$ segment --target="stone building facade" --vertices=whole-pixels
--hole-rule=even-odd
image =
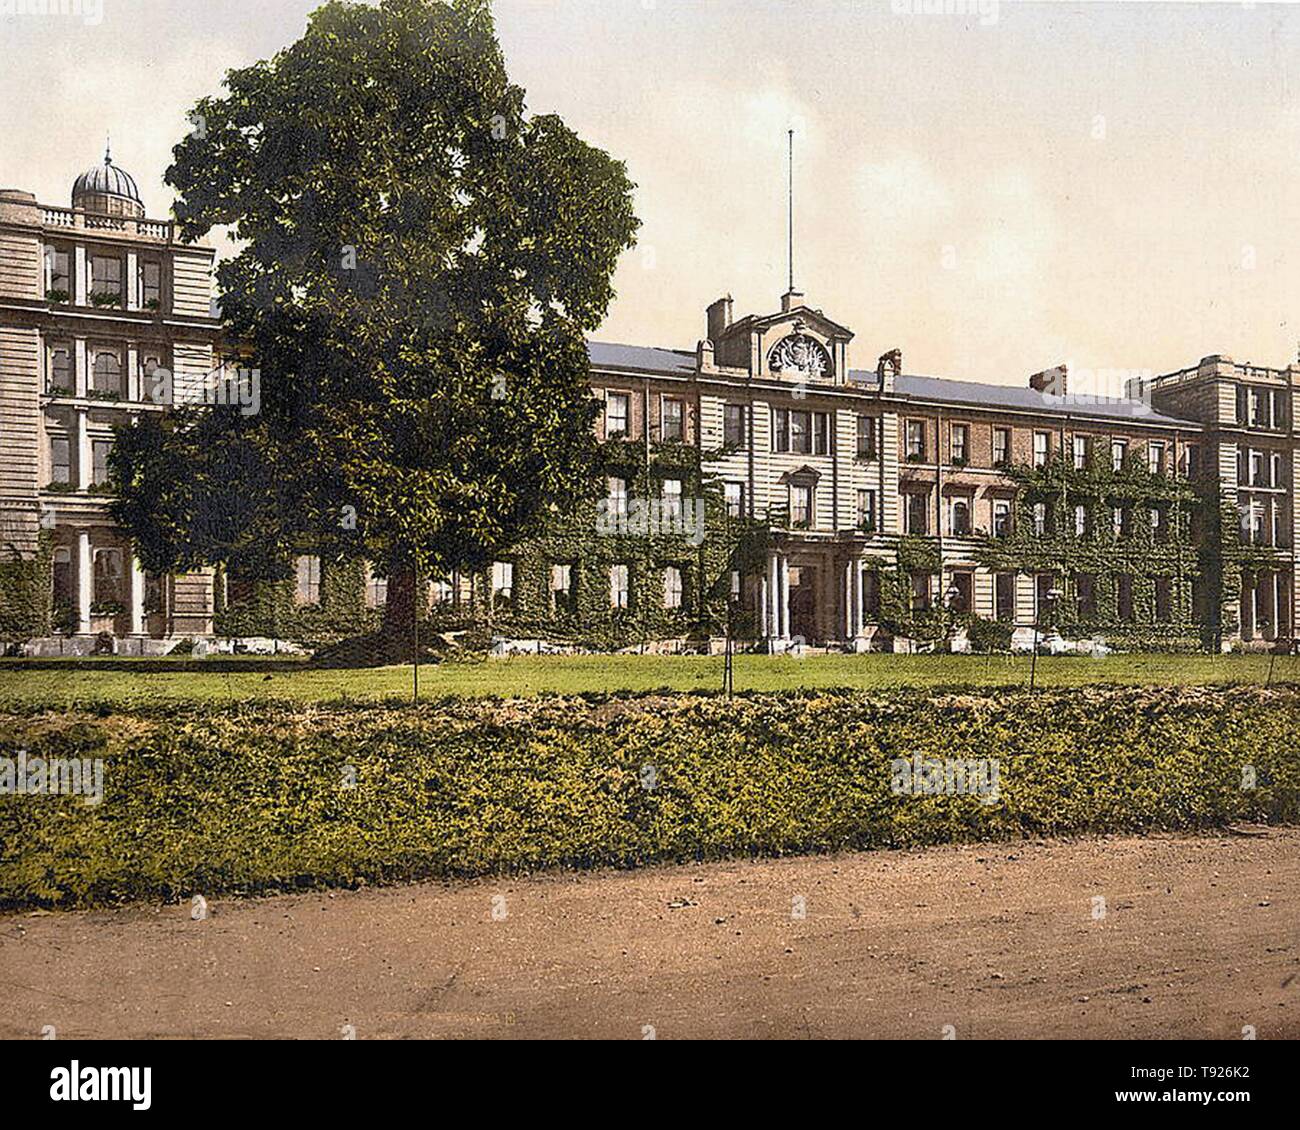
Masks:
[[[855,333],[791,290],[772,314],[735,317],[730,297],[707,307],[703,338],[693,351],[592,342],[589,359],[609,498],[473,577],[451,576],[430,584],[431,614],[449,626],[482,626],[497,634],[612,646],[733,634],[775,651],[800,642],[852,650],[908,648],[914,639],[942,639],[980,619],[1029,633],[1043,625],[1128,646],[1264,646],[1292,637],[1296,618],[1296,388],[1300,367],[1269,369],[1214,356],[1104,398],[1073,387],[1064,367],[1033,374],[1021,388],[906,374],[897,349],[867,369],[851,367]],[[212,316],[211,249],[178,242],[171,222],[146,219],[133,180],[107,158],[75,182],[70,209],[41,204],[24,192],[0,190],[0,639],[37,651],[83,651],[107,633],[120,651],[163,651],[180,639],[214,635],[324,640],[373,627],[385,585],[364,566],[297,555],[293,579],[272,591],[214,571],[180,577],[147,577],[107,517],[103,475],[114,423],[167,408],[146,392],[160,366],[183,388],[202,388],[221,368],[220,322]],[[691,515],[698,498],[700,526],[643,529],[618,522],[649,507],[653,522]],[[22,603],[44,598],[53,614],[24,632]]]
[[[213,249],[179,242],[172,221],[147,218],[134,179],[106,157],[75,180],[69,207],[41,204],[28,192],[0,189],[0,557],[0,638],[14,642],[34,612],[33,630],[48,637],[41,651],[84,651],[106,633],[121,652],[163,652],[178,638],[212,633],[212,575],[146,576],[107,513],[107,458],[116,425],[144,413],[166,411],[165,398],[154,395],[159,368],[173,374],[173,391],[202,387],[216,366],[219,327],[211,305]],[[21,583],[25,565],[43,574],[35,586]],[[32,609],[34,593],[50,607]]]

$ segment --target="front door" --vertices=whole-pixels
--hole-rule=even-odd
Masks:
[[[819,638],[816,615],[816,601],[815,596],[818,579],[817,568],[808,566],[790,567],[790,629],[792,638],[799,637],[809,645]]]

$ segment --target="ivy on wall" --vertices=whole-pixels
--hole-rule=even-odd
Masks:
[[[41,531],[35,555],[25,558],[16,553],[8,560],[0,560],[0,643],[16,643],[49,635],[51,631],[53,590],[52,547],[48,531]]]
[[[1205,573],[1207,561],[1194,539],[1194,528],[1203,528],[1212,509],[1198,485],[1185,477],[1149,471],[1138,452],[1131,452],[1117,471],[1099,449],[1094,451],[1081,469],[1057,455],[1040,469],[1017,464],[1004,472],[1016,487],[1011,534],[987,539],[977,556],[979,563],[994,571],[1050,576],[1062,597],[1042,616],[1042,624],[1071,637],[1102,633],[1125,648],[1191,646],[1203,641],[1205,626],[1196,619],[1194,589]],[[1092,578],[1090,607],[1084,607],[1083,578]],[[1076,507],[1083,508],[1084,530],[1077,531]],[[1159,593],[1163,589],[1168,595],[1162,610]],[[1115,510],[1122,514],[1120,526],[1116,529]]]
[[[293,578],[252,582],[250,595],[234,604],[227,603],[228,579],[219,569],[215,584],[214,627],[217,635],[236,637],[267,637],[299,641],[310,644],[327,643],[373,631],[379,624],[379,611],[365,607],[365,566],[360,561],[322,561],[319,603],[303,605],[295,602],[296,582]]]

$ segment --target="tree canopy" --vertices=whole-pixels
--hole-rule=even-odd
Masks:
[[[195,129],[177,146],[166,180],[179,191],[175,215],[187,240],[227,225],[242,249],[217,270],[224,332],[260,377],[260,412],[245,415],[236,407],[192,407],[147,417],[122,433],[113,455],[116,519],[134,535],[146,568],[167,571],[224,562],[247,577],[283,575],[287,550],[309,546],[326,557],[365,557],[391,579],[419,567],[427,575],[480,566],[529,531],[550,508],[591,494],[595,455],[585,339],[608,311],[615,265],[638,229],[624,165],[582,140],[555,115],[527,115],[523,91],[509,81],[486,0],[383,0],[377,7],[333,1],[314,13],[303,37],[271,59],[227,74],[224,95],[201,99],[192,115]]]

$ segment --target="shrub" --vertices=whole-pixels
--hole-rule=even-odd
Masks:
[[[0,755],[104,757],[106,796],[98,806],[73,797],[0,796],[0,907],[67,906],[518,871],[902,846],[1026,836],[1205,828],[1236,820],[1300,820],[1300,762],[1293,738],[1300,726],[1300,692],[1292,689],[1073,689],[1061,693],[973,695],[806,693],[720,698],[676,696],[451,701],[414,709],[385,706],[297,707],[257,703],[214,709],[147,708],[110,716],[50,710],[0,716]],[[990,805],[964,795],[898,796],[892,792],[891,762],[918,754],[940,758],[995,758],[1000,765],[1000,799]]]

